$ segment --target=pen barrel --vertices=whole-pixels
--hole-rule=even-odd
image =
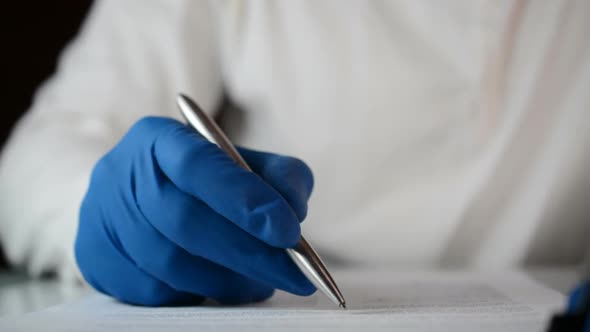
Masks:
[[[181,94],[178,98],[177,101],[180,111],[191,127],[192,127],[200,134],[210,142],[215,144],[227,154],[236,162],[241,166],[247,170],[252,171],[252,170],[228,138],[217,124],[189,98]]]
[[[295,248],[285,250],[306,277],[321,291],[336,304],[344,308],[345,302],[343,297],[336,284],[319,256],[302,235]],[[250,171],[253,171],[248,165],[228,138],[219,127],[196,103],[186,96],[180,94],[177,99],[178,106],[182,114],[189,124],[198,132],[209,141],[217,145],[242,167]]]

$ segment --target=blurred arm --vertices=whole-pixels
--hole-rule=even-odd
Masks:
[[[133,122],[145,115],[176,115],[174,99],[177,92],[182,91],[194,96],[206,111],[213,110],[221,95],[221,76],[217,60],[211,14],[205,1],[131,0],[127,1],[105,0],[96,4],[78,36],[62,55],[57,72],[37,93],[32,107],[17,125],[0,158],[0,239],[10,263],[25,266],[31,274],[38,275],[47,271],[56,271],[62,278],[70,278],[77,274],[73,253],[73,244],[77,226],[79,205],[87,187],[91,170],[98,158],[114,145]]]

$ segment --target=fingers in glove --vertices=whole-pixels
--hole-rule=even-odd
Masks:
[[[76,260],[84,277],[94,288],[123,302],[140,305],[153,306],[191,304],[197,304],[203,301],[204,297],[176,290],[138,268],[131,258],[124,251],[118,239],[100,224],[96,223],[91,224],[84,222],[79,225],[79,236],[75,246]],[[94,219],[83,218],[91,223]]]
[[[284,248],[293,247],[298,243],[300,236],[300,229],[298,217],[282,195],[257,175],[242,168],[219,148],[185,126],[172,126],[169,130],[157,137],[153,150],[158,166],[174,185],[184,192],[206,203],[210,208],[253,236],[273,246]]]
[[[313,286],[290,259],[284,249],[271,246],[249,234],[216,212],[203,202],[181,191],[171,181],[154,179],[154,183],[144,180],[140,185],[138,182],[137,201],[138,205],[147,221],[165,237],[194,256],[200,256],[255,281],[296,294],[308,295],[316,291]],[[142,187],[149,186],[149,190]]]
[[[294,211],[300,221],[304,220],[307,214],[307,203],[313,189],[313,175],[309,167],[302,161],[296,158],[242,148],[237,148],[252,169],[256,173],[282,195]]]

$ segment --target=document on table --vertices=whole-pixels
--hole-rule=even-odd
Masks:
[[[219,306],[214,304],[192,307],[147,308],[131,306],[119,303],[106,296],[94,294],[79,301],[20,316],[0,320],[0,330],[21,331],[169,331],[258,331],[295,330],[318,331],[332,330],[345,331],[500,331],[543,331],[551,314],[562,308],[565,300],[563,295],[534,281],[521,272],[496,273],[492,274],[464,272],[398,272],[386,270],[341,271],[335,270],[333,274],[347,300],[348,310],[336,308],[323,294],[317,293],[309,297],[301,297],[279,292],[265,302],[241,306]]]

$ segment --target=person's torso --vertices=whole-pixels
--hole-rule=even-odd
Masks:
[[[459,1],[256,1],[226,1],[216,2],[223,68],[229,97],[245,111],[228,120],[235,141],[244,146],[298,156],[310,165],[317,180],[308,218],[303,227],[306,236],[326,254],[360,263],[424,266],[445,264],[503,266],[529,262],[572,262],[581,258],[583,246],[588,246],[587,206],[583,202],[587,176],[590,116],[588,98],[578,85],[587,86],[588,74],[576,71],[584,62],[572,48],[579,42],[580,18],[565,2]]]

